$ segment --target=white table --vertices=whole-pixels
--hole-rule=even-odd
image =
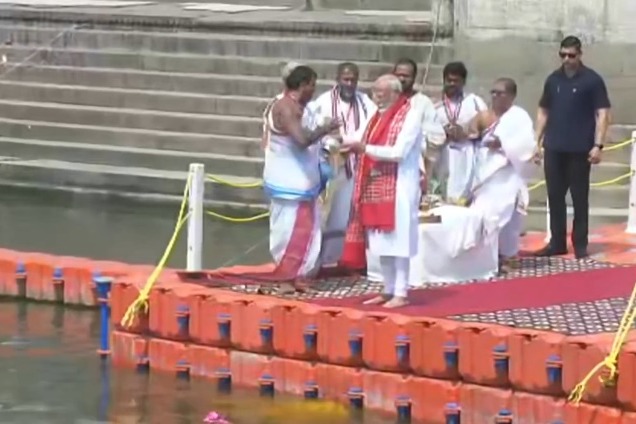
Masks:
[[[446,205],[435,209],[431,212],[442,217],[442,223],[420,223],[419,228],[419,244],[418,255],[411,259],[411,287],[417,287],[425,283],[448,283],[472,280],[481,280],[494,277],[498,271],[498,234],[495,223],[489,223],[477,212],[469,208],[450,205]],[[382,281],[379,259],[367,252],[367,277],[373,281]]]

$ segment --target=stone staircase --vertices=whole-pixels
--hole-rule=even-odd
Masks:
[[[431,64],[426,92],[439,94],[442,64],[453,58],[451,39],[442,37],[432,46],[431,38],[433,31],[431,2],[419,0],[406,1],[405,10],[417,3],[421,18],[411,22],[404,21],[411,12],[395,12],[373,17],[346,16],[343,11],[293,12],[263,19],[234,17],[184,18],[147,13],[146,17],[81,13],[62,8],[56,11],[4,13],[0,25],[0,53],[8,58],[0,72],[0,185],[23,186],[47,189],[62,188],[174,198],[182,194],[188,163],[203,162],[208,172],[238,183],[255,181],[261,177],[263,161],[259,144],[261,128],[260,115],[267,101],[281,90],[280,70],[288,60],[301,60],[314,68],[319,75],[318,93],[329,89],[334,81],[336,64],[345,60],[360,64],[362,88],[367,88],[376,77],[390,70],[394,60],[405,55],[425,64],[432,49]],[[592,189],[592,204],[597,215],[622,216],[627,205],[627,179],[617,185]],[[237,189],[209,182],[206,193],[210,201],[224,205],[263,207],[264,200],[260,190]],[[593,181],[604,181],[629,172],[629,148],[607,152],[604,164],[594,168]],[[532,206],[539,219],[545,200],[545,187],[532,192]],[[615,124],[611,137],[615,142],[629,137],[633,127]],[[346,9],[330,0],[319,0],[317,4],[327,7]],[[379,10],[378,1],[354,0]]]
[[[258,21],[240,33],[223,30],[189,31],[158,27],[119,25],[87,25],[69,29],[69,24],[51,23],[34,25],[16,20],[0,21],[0,39],[9,42],[0,50],[8,60],[0,76],[0,184],[138,193],[175,197],[182,194],[188,163],[203,162],[208,172],[238,183],[261,178],[263,161],[260,147],[261,113],[268,100],[281,91],[280,67],[289,60],[302,60],[319,73],[318,93],[331,88],[339,61],[350,60],[359,64],[363,89],[379,75],[390,71],[393,61],[405,55],[425,64],[430,52],[430,22],[415,24],[378,39],[364,32],[336,34],[321,33],[318,25],[312,34],[260,29]],[[221,204],[260,206],[265,202],[260,190],[235,189],[210,182],[206,192],[210,200]],[[448,41],[442,40],[434,49],[429,90],[439,92],[440,64],[452,57]]]

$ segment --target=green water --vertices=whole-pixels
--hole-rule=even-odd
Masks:
[[[140,374],[128,369],[104,367],[96,354],[99,328],[99,315],[94,311],[70,309],[53,305],[4,301],[0,305],[0,424],[94,424],[98,423],[145,424],[180,424],[201,423],[208,411],[215,410],[230,416],[233,424],[279,424],[294,423],[319,424],[323,423],[336,424],[362,423],[367,424],[388,424],[394,421],[374,415],[352,416],[346,410],[332,405],[312,406],[301,399],[278,395],[273,399],[261,398],[256,391],[235,390],[230,394],[217,393],[215,385],[208,381],[195,379],[188,381],[176,379],[173,375],[160,373]]]
[[[158,204],[119,200],[115,201],[84,194],[27,192],[20,190],[3,189],[0,195],[0,246],[25,251],[39,251],[54,254],[87,257],[105,260],[117,260],[130,263],[155,264],[160,258],[173,231],[179,208],[178,204]],[[234,263],[263,263],[269,261],[267,220],[252,223],[230,224],[207,216],[204,226],[204,265],[211,268]],[[171,257],[170,266],[184,268],[187,230],[183,228],[178,242]]]

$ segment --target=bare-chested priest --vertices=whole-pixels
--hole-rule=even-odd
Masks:
[[[321,224],[317,199],[321,189],[321,176],[319,168],[320,156],[320,139],[340,127],[339,121],[333,119],[322,125],[317,126],[312,122],[305,122],[312,116],[304,113],[306,105],[313,98],[317,76],[313,69],[302,65],[294,68],[285,79],[285,94],[274,102],[266,116],[268,140],[265,150],[264,189],[270,200],[270,252],[276,265],[275,276],[283,281],[288,281],[295,284],[313,276],[320,266],[319,259],[321,247]]]

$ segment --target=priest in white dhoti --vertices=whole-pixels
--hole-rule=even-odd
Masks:
[[[412,112],[410,100],[401,94],[402,86],[399,79],[393,75],[384,75],[375,82],[372,90],[374,103],[378,106],[378,111],[371,119],[366,129],[361,143],[350,144],[351,151],[359,153],[354,185],[353,208],[345,240],[345,245],[341,262],[344,266],[354,269],[364,269],[366,265],[366,250],[367,244],[371,254],[379,258],[383,277],[384,289],[383,294],[364,303],[369,304],[382,304],[389,309],[407,305],[407,293],[410,276],[410,260],[417,254],[418,244],[417,236],[418,214],[421,193],[419,184],[422,130],[420,116]]]
[[[267,113],[266,120],[267,142],[265,150],[264,183],[265,192],[270,200],[270,251],[276,266],[272,278],[297,284],[303,280],[313,276],[320,266],[321,231],[319,209],[317,200],[321,187],[321,177],[319,169],[320,148],[319,141],[330,132],[338,129],[339,125],[334,119],[317,128],[311,123],[303,122],[305,105],[312,99],[315,90],[316,74],[310,67],[298,66],[285,79],[286,88],[284,96],[275,101]],[[306,128],[315,128],[312,132]]]
[[[515,219],[520,219],[519,212],[527,203],[527,178],[534,172],[533,153],[535,145],[532,120],[527,112],[513,104],[516,93],[516,85],[512,79],[500,79],[495,82],[491,91],[493,109],[478,113],[468,129],[470,138],[476,146],[475,177],[468,198],[473,200],[468,207],[446,205],[433,209],[431,213],[441,216],[441,224],[424,224],[421,247],[426,253],[422,273],[427,282],[446,283],[495,277],[499,269],[499,252],[508,255],[517,254],[519,243],[520,227],[514,225]]]
[[[481,113],[475,120],[473,127],[477,128],[481,142],[478,152],[477,167],[473,189],[471,207],[484,213],[488,218],[496,220],[499,232],[499,250],[504,266],[518,255],[523,221],[529,201],[528,182],[537,169],[532,159],[534,138],[533,121],[529,114],[522,108],[513,104],[517,93],[517,86],[514,80],[507,78],[500,78],[495,82],[491,91],[492,101],[491,110]]]
[[[465,204],[471,189],[474,173],[475,145],[468,139],[467,130],[469,124],[478,113],[486,110],[487,106],[481,97],[464,90],[468,74],[465,65],[461,62],[450,62],[443,68],[444,89],[441,101],[435,104],[437,122],[445,129],[445,137],[428,139],[427,156],[428,176],[430,180],[429,187],[433,190],[435,186],[446,185],[441,192],[450,203]]]
[[[338,144],[344,148],[350,143],[359,142],[370,118],[375,114],[377,108],[368,96],[357,88],[359,76],[359,70],[356,64],[349,62],[345,62],[338,65],[336,83],[332,89],[322,94],[308,105],[306,113],[312,113],[318,122],[328,119],[336,119],[342,123],[336,137],[325,137],[327,143],[336,139],[339,143],[334,146],[328,144],[324,146],[327,150],[337,148],[331,154],[331,165],[338,169],[333,169],[334,174],[328,183],[324,197],[322,213],[326,214],[323,232],[323,240],[321,260],[324,265],[337,264],[341,258],[346,228],[348,223],[353,192],[353,172],[355,165],[355,157],[346,153],[340,154],[338,150]]]

